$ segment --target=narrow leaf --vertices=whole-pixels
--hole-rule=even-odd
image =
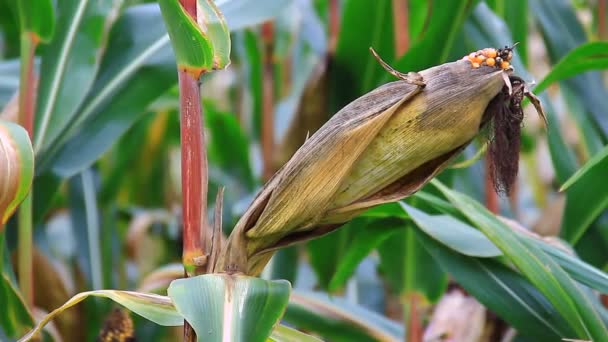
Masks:
[[[576,332],[577,336],[572,337],[601,340],[608,336],[608,332],[597,313],[583,292],[581,286],[575,283],[560,266],[556,263],[539,248],[532,243],[519,237],[507,226],[480,204],[467,196],[451,190],[438,182],[434,181],[435,186],[470,220],[481,230],[530,281],[533,285],[537,287],[555,307],[560,314],[565,317]]]
[[[429,302],[435,302],[444,292],[447,287],[448,282],[447,275],[420,244],[414,232],[415,229],[412,224],[407,224],[402,227],[403,229],[384,241],[378,248],[378,252],[380,256],[380,261],[379,268],[394,293],[403,297],[412,293],[422,294]]]
[[[89,0],[66,0],[58,2],[58,18],[55,38],[43,53],[40,71],[40,83],[38,93],[39,102],[37,107],[36,124],[34,147],[37,154],[44,149],[49,148],[74,117],[78,106],[82,103],[95,78],[99,65],[107,33],[114,18],[113,13],[114,6],[118,6],[119,2],[108,0],[95,1]],[[100,21],[108,20],[104,25]]]
[[[39,333],[46,324],[59,314],[82,301],[90,296],[108,298],[149,320],[157,324],[165,326],[179,326],[183,324],[183,318],[176,310],[170,298],[165,296],[128,291],[106,290],[98,290],[78,293],[63,305],[50,313],[31,331],[20,339],[20,341],[29,341],[38,333]]]
[[[273,331],[269,339],[270,341],[279,342],[320,342],[321,340],[315,337],[306,334],[297,330],[291,328],[284,325],[278,325]]]
[[[598,153],[589,160],[566,181],[560,188],[560,192],[567,190],[571,186],[582,178],[588,173],[597,168],[597,169],[606,170],[608,166],[606,163],[608,163],[608,144]]]
[[[539,84],[535,88],[535,92],[540,93],[550,85],[555,82],[563,80],[591,70],[600,70],[608,68],[608,42],[590,42],[592,43],[583,44],[572,50],[557,63]]]
[[[462,254],[477,257],[494,257],[502,255],[501,251],[479,231],[452,217],[447,215],[429,215],[421,211],[402,202],[401,205],[414,221],[420,229],[430,236],[439,241],[448,247]]]
[[[17,338],[20,336],[32,327],[34,322],[30,313],[19,291],[11,282],[5,274],[0,274],[0,307],[2,307],[2,314],[0,314],[0,327],[5,334],[10,338]],[[4,243],[3,239],[0,239],[0,243]]]
[[[495,261],[488,259],[481,259],[465,256],[443,246],[426,234],[418,232],[420,240],[424,246],[443,268],[447,272],[468,292],[489,309],[497,314],[524,335],[534,337],[536,341],[556,341],[563,336],[572,336],[571,331],[568,326],[550,303],[525,279],[515,272]]]
[[[606,170],[608,170],[608,146],[591,159],[565,183],[566,193],[566,205],[563,216],[561,233],[564,238],[573,245],[577,243],[596,219],[608,208],[608,182],[605,181]]]
[[[432,216],[419,211],[417,215],[410,214],[413,219],[425,233],[446,246],[462,254],[480,257],[485,255],[471,245],[459,246],[461,240],[472,240],[481,250],[486,250],[489,245],[496,246],[484,235],[479,236],[479,230],[453,217],[459,213],[454,213],[454,208],[431,195],[419,193],[414,196],[418,199],[424,199],[436,209],[450,215]],[[542,238],[528,232],[523,234],[523,226],[520,230],[514,229],[520,237],[533,243],[546,253],[576,280],[602,293],[608,293],[608,274],[579,259],[576,255],[565,252],[562,248],[546,241]],[[442,223],[431,231],[421,227],[431,223]],[[456,228],[455,234],[451,234],[455,223],[463,230]],[[470,247],[475,249],[473,254],[466,254],[471,252]],[[426,220],[423,216],[430,217],[431,221]],[[502,255],[501,251],[496,249],[500,253],[494,256]]]
[[[291,296],[289,306],[285,315],[285,321],[307,331],[315,332],[325,339],[336,341],[403,341],[405,335],[403,326],[377,313],[360,306],[352,304],[341,298],[328,296],[327,294],[310,292],[294,291]]]
[[[129,7],[125,11],[113,29],[97,80],[88,95],[76,118],[69,123],[68,134],[59,137],[61,142],[54,145],[52,151],[38,157],[43,168],[52,167],[54,171],[67,178],[89,166],[114,144],[135,122],[143,116],[148,105],[176,84],[175,61],[165,28],[157,24],[162,18],[157,4],[148,3]],[[258,6],[258,2],[246,0],[217,1],[218,6],[227,19],[229,29],[238,30],[258,23],[278,14],[291,0],[277,0],[265,2],[265,6]],[[0,73],[0,102],[4,93],[2,78],[4,74]]]
[[[339,259],[337,268],[329,284],[328,289],[331,292],[338,290],[344,286],[362,260],[370,254],[370,252],[380,245],[385,240],[392,237],[397,229],[403,229],[403,223],[392,220],[375,220],[370,222],[368,221],[361,226],[351,230],[353,236],[349,243],[345,254]]]

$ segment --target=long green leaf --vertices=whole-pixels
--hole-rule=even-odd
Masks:
[[[331,233],[317,239],[313,239],[307,243],[307,249],[309,257],[309,261],[315,273],[317,281],[317,285],[322,289],[328,289],[331,280],[336,272],[343,257],[347,252],[349,243],[352,233],[360,224],[362,220],[355,219],[345,225],[339,229]]]
[[[75,116],[77,108],[83,101],[87,93],[92,86],[103,54],[105,39],[115,15],[114,11],[119,7],[121,1],[103,0],[98,1],[90,0],[67,0],[58,2],[56,33],[54,38],[42,56],[39,87],[34,147],[36,154],[50,147],[55,141],[60,133]]]
[[[432,182],[450,201],[456,207],[483,232],[530,281],[536,287],[544,294],[562,316],[566,318],[577,334],[576,338],[589,338],[604,342],[608,337],[608,331],[600,319],[597,313],[580,287],[570,278],[566,272],[539,248],[530,242],[520,238],[507,226],[499,220],[479,203],[464,195],[453,191],[438,182]]]
[[[334,63],[340,66],[334,75],[340,82],[338,87],[346,89],[337,89],[342,93],[349,89],[353,97],[373,89],[378,81],[386,73],[377,64],[369,52],[369,46],[373,47],[380,55],[391,59],[394,54],[393,42],[392,11],[390,0],[376,0],[372,6],[368,0],[349,0],[344,2],[342,9],[341,29],[334,58]],[[345,104],[353,99],[347,97]],[[360,25],[363,21],[366,25]]]
[[[0,232],[3,230],[2,227],[8,220],[17,207],[26,197],[30,189],[32,182],[34,170],[34,158],[31,143],[27,132],[20,126],[14,123],[0,119]]]
[[[272,332],[272,333],[268,340],[275,342],[320,342],[321,340],[309,335],[303,333],[297,330],[288,327],[284,325],[278,325]]]
[[[269,281],[258,278],[237,275],[217,274],[207,274],[200,276],[172,281],[168,289],[168,294],[174,302],[177,309],[191,325],[196,332],[199,341],[265,341],[283,314],[287,305],[291,288],[289,282],[281,280]]]
[[[593,42],[581,45],[572,50],[559,61],[535,88],[536,93],[544,91],[547,87],[555,82],[563,80],[577,75],[587,71],[604,69],[608,68],[608,42]]]
[[[205,123],[209,130],[210,135],[208,145],[209,160],[214,164],[226,171],[246,185],[248,191],[253,191],[255,183],[254,176],[251,168],[247,137],[245,135],[235,115],[225,112],[218,111],[212,103],[205,101],[203,103],[205,115]]]
[[[73,306],[79,303],[90,296],[108,298],[149,320],[157,324],[165,326],[179,326],[183,324],[184,317],[178,313],[170,298],[165,296],[128,291],[106,290],[100,290],[96,291],[82,292],[74,296],[63,305],[50,313],[41,320],[34,329],[20,339],[20,341],[30,341],[49,322],[56,316]]]
[[[333,341],[403,341],[405,334],[402,326],[391,320],[375,312],[370,311],[361,306],[355,305],[337,297],[330,297],[322,293],[294,291],[291,296],[289,305],[285,314],[284,320],[293,325],[306,331],[315,332],[323,338]]]
[[[327,289],[331,292],[336,291],[342,288],[355,271],[360,262],[385,240],[394,237],[396,230],[403,229],[403,223],[396,220],[373,220],[375,221],[364,220],[364,223],[352,230],[352,239],[349,243],[349,247],[344,255],[340,259],[337,268],[330,281]]]
[[[143,4],[128,8],[113,28],[98,77],[77,117],[62,133],[59,141],[49,153],[39,157],[44,171],[49,168],[65,177],[72,176],[89,166],[114,144],[133,124],[145,114],[145,109],[156,99],[176,84],[175,61],[168,37],[162,25],[158,25],[162,18],[157,4]],[[238,30],[258,23],[278,14],[291,0],[269,0],[264,2],[264,6],[258,6],[258,2],[246,0],[217,1],[219,8],[226,18],[229,30]]]
[[[432,7],[430,11],[431,15],[427,20],[429,26],[427,30],[423,35],[421,40],[412,45],[412,46],[404,56],[395,61],[393,65],[396,69],[404,71],[417,71],[422,70],[431,66],[446,62],[455,41],[458,33],[462,28],[464,21],[475,6],[477,0],[456,1],[448,0],[437,0],[430,3]]]
[[[555,64],[570,51],[587,42],[587,37],[585,29],[578,19],[576,11],[571,1],[563,0],[529,0],[530,12],[536,20],[539,28],[541,30],[550,59]],[[608,136],[608,122],[605,118],[604,108],[608,107],[608,95],[600,73],[594,72],[588,72],[564,81],[562,85],[571,88],[581,100],[586,110],[594,120],[595,124],[602,129],[604,137]]]
[[[439,241],[448,247],[462,254],[477,257],[493,257],[502,255],[501,251],[479,231],[448,215],[429,215],[415,208],[401,202],[402,207],[410,216],[421,230],[422,230],[428,235]]]
[[[14,339],[19,337],[30,329],[34,323],[32,316],[18,290],[11,282],[5,274],[1,273],[0,276],[0,307],[2,307],[2,313],[0,316],[0,326],[4,332],[10,338]],[[0,237],[0,243],[4,244],[3,237]],[[0,236],[5,233],[0,232]],[[0,254],[0,260],[3,255]]]
[[[473,227],[455,218],[454,208],[427,194],[418,193],[415,198],[430,200],[426,203],[434,203],[433,207],[449,215],[429,215],[421,211],[402,204],[412,218],[426,234],[450,248],[462,254],[479,257],[504,255],[488,238]],[[608,293],[608,274],[579,259],[574,255],[566,252],[561,248],[547,242],[541,238],[530,234],[522,234],[516,230],[520,237],[534,244],[550,256],[574,279],[602,293]],[[492,249],[499,254],[493,255]],[[437,224],[430,230],[430,226]],[[472,240],[475,244],[469,244]]]
[[[448,283],[447,275],[420,244],[415,234],[413,224],[402,225],[402,229],[393,234],[390,239],[386,239],[377,249],[380,256],[380,261],[379,268],[383,276],[387,281],[393,292],[402,298],[413,293],[417,293],[422,294],[429,302],[435,302],[443,293],[447,287]]]
[[[605,147],[597,156],[593,158],[578,172],[573,175],[572,180],[565,183],[567,188],[566,195],[566,204],[562,224],[562,234],[566,240],[575,245],[600,214],[608,208],[608,184],[605,180],[606,171],[608,168],[608,147]]]
[[[578,181],[586,175],[596,169],[606,170],[606,166],[605,164],[608,160],[608,144],[600,152],[594,156],[589,160],[574,174],[561,186],[560,191],[564,191],[571,187],[574,183]]]
[[[523,335],[534,337],[536,341],[556,341],[565,336],[572,336],[571,330],[552,305],[525,279],[515,272],[495,261],[488,259],[481,259],[465,256],[443,246],[426,234],[419,232],[418,235],[423,245],[439,263],[466,291],[472,295],[484,305],[505,320]]]

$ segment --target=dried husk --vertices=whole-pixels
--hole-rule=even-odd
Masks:
[[[489,67],[473,69],[468,61],[458,61],[444,64],[419,72],[427,86],[423,88],[400,80],[382,86],[352,102],[335,115],[309,139],[263,188],[238,222],[225,247],[215,269],[256,275],[261,271],[275,249],[330,232],[371,206],[399,200],[415,192],[446,166],[478,133],[487,120],[484,115],[487,105],[503,88],[506,71]]]

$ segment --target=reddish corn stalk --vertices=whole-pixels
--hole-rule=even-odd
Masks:
[[[394,28],[395,50],[395,55],[398,57],[403,55],[408,50],[409,46],[409,25],[408,18],[409,14],[408,7],[408,0],[392,0],[393,8],[393,22]]]
[[[183,220],[184,231],[183,236],[183,260],[187,275],[192,276],[198,274],[202,266],[201,262],[205,252],[204,245],[206,228],[207,186],[208,179],[206,151],[204,145],[204,137],[202,117],[202,110],[200,100],[200,92],[198,80],[184,70],[180,70],[178,74],[180,91],[180,101],[181,158],[182,162],[181,173],[182,178]]]
[[[178,70],[180,103],[181,168],[182,186],[183,238],[183,251],[182,258],[187,278],[188,277],[204,273],[205,268],[204,261],[206,241],[207,223],[206,212],[207,208],[208,170],[200,94],[199,75],[194,75],[186,70]],[[193,19],[197,21],[196,0],[180,0],[180,4]],[[188,322],[184,320],[184,341],[197,341],[196,334]]]
[[[263,104],[261,141],[262,145],[263,169],[263,179],[268,181],[274,172],[273,154],[274,150],[274,73],[273,54],[274,46],[273,42],[274,34],[274,30],[272,22],[267,22],[262,25],[262,36],[264,56],[263,65]]]
[[[607,8],[607,0],[598,0],[597,10],[598,10],[597,14],[598,22],[598,34],[600,38],[600,40],[604,40],[608,39],[608,28],[606,24]]]
[[[338,0],[330,0],[329,15],[329,54],[334,56],[336,49],[338,36],[340,28],[340,20],[339,5]]]
[[[422,323],[419,316],[419,310],[418,306],[420,298],[416,293],[411,293],[406,300],[407,300],[409,304],[409,313],[407,313],[408,317],[407,336],[406,341],[415,342],[422,342]]]

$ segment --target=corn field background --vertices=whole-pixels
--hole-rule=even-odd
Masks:
[[[525,101],[518,177],[509,197],[496,193],[484,149],[489,132],[483,132],[429,184],[403,200],[367,209],[333,232],[277,250],[258,276],[265,280],[286,280],[290,282],[252,282],[242,286],[282,292],[278,297],[269,296],[267,306],[277,309],[267,328],[273,334],[248,335],[251,327],[266,321],[262,311],[238,317],[231,340],[316,341],[558,341],[565,339],[608,341],[608,83],[607,0],[218,0],[214,1],[227,23],[230,65],[202,75],[200,88],[208,165],[209,184],[204,216],[220,222],[222,246],[261,188],[331,116],[357,98],[394,79],[369,52],[371,46],[394,68],[406,74],[460,59],[475,50],[517,44],[511,66],[542,101],[548,120],[547,126]],[[180,157],[180,105],[175,38],[167,36],[167,9],[150,0],[0,0],[0,311],[0,341],[15,341],[25,335],[45,316],[79,293],[91,291],[93,296],[58,314],[39,337],[49,341],[181,341],[184,319],[196,330],[200,341],[215,341],[200,335],[203,326],[222,314],[201,305],[203,296],[222,296],[206,285],[172,281],[184,277],[183,250],[182,176]],[[158,294],[142,305],[138,296],[108,289]]]

